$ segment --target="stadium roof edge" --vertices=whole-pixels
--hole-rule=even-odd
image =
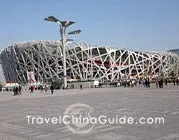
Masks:
[[[97,45],[88,44],[84,42],[85,43],[81,43],[71,42],[79,45],[81,44],[85,44],[92,48],[98,47],[99,48],[107,48],[116,50],[121,49],[130,51],[135,52],[149,53],[156,54],[168,54],[175,55],[175,53],[166,51],[144,51],[136,50],[128,48],[123,48],[122,46],[116,47],[109,46]],[[52,42],[56,43],[54,42],[59,42],[59,43],[62,41],[58,40],[33,40],[31,41],[25,41],[14,43],[10,45],[6,48],[4,48],[4,50],[0,52],[1,53],[8,48],[12,46],[25,44],[26,43],[41,43]]]

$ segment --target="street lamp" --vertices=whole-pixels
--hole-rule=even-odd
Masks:
[[[63,75],[64,89],[68,88],[67,87],[67,81],[66,66],[66,42],[70,40],[68,38],[67,40],[66,28],[75,23],[76,22],[70,21],[61,21],[55,17],[54,16],[50,16],[44,19],[44,20],[57,23],[58,25],[59,23],[60,33],[61,39],[63,51]],[[67,34],[69,35],[75,35],[80,33],[82,31],[80,30],[74,30],[76,31],[72,31]]]
[[[80,33],[82,31],[80,30],[75,30],[68,33],[70,35],[75,35]]]

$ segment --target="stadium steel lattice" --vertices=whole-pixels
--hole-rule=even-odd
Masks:
[[[92,80],[93,79],[114,81],[124,77],[133,77],[150,75],[150,76],[161,73],[166,76],[173,72],[178,74],[178,64],[179,60],[178,55],[168,52],[141,52],[123,49],[93,46],[85,44],[68,43],[66,52],[67,56],[66,58],[67,62],[67,73],[68,79]],[[62,48],[60,41],[34,41],[28,42],[18,43],[10,46],[1,53],[1,61],[6,81],[21,82],[27,83],[27,71],[33,71],[35,75],[36,80],[40,82],[49,82],[54,79],[58,79],[62,80],[63,76]]]

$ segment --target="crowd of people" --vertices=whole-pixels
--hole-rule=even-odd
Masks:
[[[156,88],[163,88],[165,84],[166,87],[169,84],[167,83],[172,83],[173,81],[173,85],[179,85],[179,81],[178,77],[177,79],[170,79],[170,80],[167,78],[155,78],[153,79],[149,77],[144,77],[146,78],[142,78],[138,79],[136,78],[130,79],[123,79],[116,82],[109,82],[109,84],[105,84],[101,83],[101,85],[110,85],[110,87],[132,87],[137,86],[137,84],[141,85],[141,83],[144,87],[149,88],[151,87],[151,83],[156,84]],[[101,87],[103,86],[98,86]]]
[[[46,93],[49,89],[50,91],[51,92],[49,93],[54,94],[54,86],[52,85],[51,84],[49,88],[46,84],[44,87],[38,86],[32,86],[34,85],[30,86],[28,90],[31,92],[29,93],[35,93],[33,92],[39,90],[43,91],[43,89]],[[21,95],[22,93],[22,88],[20,84],[17,88],[17,86],[13,88],[12,92],[13,90],[13,95],[16,96],[17,95]]]
[[[169,85],[167,84],[173,82],[173,85],[179,85],[179,78],[174,79],[174,78],[169,80],[168,78],[158,78],[152,79],[148,77],[144,77],[146,78],[136,79],[138,78],[128,79],[123,79],[116,82],[109,82],[105,83],[99,82],[99,86],[97,87],[106,87],[106,85],[109,85],[111,87],[133,87],[138,85],[142,85],[147,88],[150,88],[152,83],[156,85],[156,88],[164,88],[162,87]],[[53,84],[52,83],[49,87],[48,85],[34,86],[35,85],[30,86],[28,90],[31,92],[29,93],[34,93],[34,91],[39,90],[47,92],[49,89],[51,94],[54,94],[54,90],[55,88]],[[22,89],[21,85],[14,87],[13,90],[14,96],[23,94],[22,93]],[[82,83],[80,86],[80,89],[83,89]]]
[[[21,93],[22,87],[19,85],[18,87],[14,87],[13,90],[14,96],[23,94]]]
[[[32,85],[32,86],[29,87],[30,93],[32,93],[36,90],[42,90],[40,91],[45,90],[43,91],[47,92],[49,88],[48,85],[42,86],[37,87]],[[51,83],[50,88],[51,94],[55,93],[54,92],[54,87]]]
[[[169,82],[170,83],[173,82],[173,85],[179,85],[179,79],[177,78],[178,79],[174,79],[170,80],[166,78],[167,79],[161,79],[163,78],[159,79],[156,79],[155,81],[157,89],[158,88],[163,88],[164,84],[167,86]]]

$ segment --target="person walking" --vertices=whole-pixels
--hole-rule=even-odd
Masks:
[[[19,84],[18,91],[20,96],[22,94],[21,90],[22,92],[22,88]]]
[[[31,93],[33,93],[34,87],[32,85],[30,88]]]
[[[168,81],[168,79],[165,79],[165,84],[167,87]]]
[[[16,91],[16,87],[15,88],[14,86],[13,91],[15,97],[17,95]]]
[[[175,78],[173,78],[173,85],[175,85]]]
[[[179,85],[179,79],[177,77],[176,82],[176,84]]]
[[[50,86],[51,94],[55,93],[54,92],[54,86],[52,85]]]
[[[16,95],[19,95],[19,91],[18,87],[15,87],[15,91]]]
[[[82,83],[80,86],[81,91],[83,88]]]
[[[163,88],[163,79],[161,79],[161,88]]]
[[[159,79],[157,77],[155,80],[156,84],[156,88],[160,87],[159,86]]]
[[[47,92],[48,88],[48,86],[46,84],[44,90],[45,88],[45,92]]]

